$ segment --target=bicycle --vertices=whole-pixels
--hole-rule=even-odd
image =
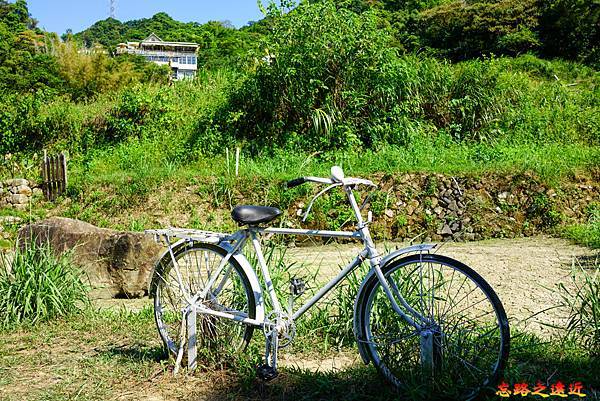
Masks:
[[[431,395],[453,388],[453,399],[472,399],[483,389],[494,387],[503,370],[509,351],[509,326],[504,309],[496,293],[482,277],[463,263],[434,253],[435,244],[414,245],[383,255],[378,252],[369,232],[372,213],[364,220],[361,212],[367,200],[359,207],[353,191],[358,187],[376,188],[375,183],[365,179],[346,177],[341,168],[333,166],[330,178],[303,177],[287,182],[288,189],[308,182],[328,185],[313,197],[304,214],[305,221],[316,199],[335,188],[342,188],[356,219],[356,229],[352,231],[336,231],[264,227],[282,213],[279,209],[265,206],[238,206],[233,209],[232,218],[243,228],[232,234],[171,228],[147,231],[166,241],[167,249],[155,267],[149,290],[154,298],[154,313],[158,330],[166,348],[181,361],[186,337],[194,341],[194,347],[188,345],[188,366],[195,367],[197,340],[204,347],[232,346],[239,350],[246,349],[255,328],[261,328],[265,337],[264,364],[258,367],[258,376],[267,381],[277,376],[277,351],[292,342],[295,334],[294,322],[366,260],[371,264],[356,297],[354,308],[354,333],[362,361],[372,364],[392,385]],[[277,296],[259,239],[265,234],[330,237],[361,240],[365,248],[332,279],[295,311],[291,302],[286,312]],[[258,265],[256,271],[242,252],[247,242],[252,244]],[[305,283],[294,278],[290,284],[291,298],[303,293]],[[262,284],[256,272],[260,268]]]

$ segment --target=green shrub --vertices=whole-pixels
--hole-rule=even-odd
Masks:
[[[587,223],[565,227],[564,234],[565,236],[573,240],[577,243],[594,248],[600,248],[600,204],[596,203],[592,203],[588,208],[588,219]]]
[[[417,24],[419,35],[423,44],[439,50],[440,54],[457,59],[465,59],[492,53],[514,55],[539,49],[540,43],[537,32],[539,23],[538,19],[540,11],[536,0],[517,1],[513,0],[502,0],[498,1],[488,1],[470,2],[456,1],[426,10],[420,13]]]
[[[12,153],[33,148],[40,146],[40,139],[37,133],[37,129],[39,120],[38,115],[41,109],[43,102],[42,96],[38,94],[16,95],[18,94],[8,94],[1,97],[0,104],[0,154]]]
[[[540,5],[542,12],[540,19],[540,37],[543,42],[543,54],[548,57],[560,57],[585,62],[600,68],[600,3],[593,0],[541,0]]]
[[[0,257],[0,328],[6,328],[16,324],[32,324],[57,317],[68,315],[77,311],[88,303],[87,288],[82,281],[82,274],[72,265],[70,255],[66,254],[57,258],[48,244],[38,245],[33,243],[16,248],[11,260],[7,255]]]
[[[200,119],[192,147],[216,151],[237,141],[247,142],[246,148],[257,154],[266,148],[278,147],[295,151],[299,149],[317,151],[363,147],[380,148],[389,144],[404,146],[434,140],[459,143],[485,142],[495,144],[506,141],[511,145],[529,143],[575,143],[597,144],[600,139],[600,117],[598,99],[598,77],[592,69],[560,61],[542,61],[530,55],[513,58],[490,58],[453,63],[429,57],[396,54],[389,31],[379,26],[376,12],[368,11],[359,14],[324,0],[316,4],[304,3],[292,12],[276,20],[273,32],[264,45],[266,56],[231,93],[221,107]],[[505,34],[506,46],[530,34],[523,29]]]
[[[357,125],[368,117],[369,95],[377,84],[377,72],[391,52],[386,43],[392,38],[384,30],[378,29],[376,16],[370,12],[360,14],[344,9],[338,10],[332,1],[317,4],[303,3],[294,11],[274,21],[273,34],[265,45],[267,54],[257,67],[256,72],[249,75],[240,88],[234,92],[225,108],[217,113],[215,121],[208,121],[202,129],[209,133],[216,127],[222,132],[239,139],[248,141],[257,146],[289,144],[310,149],[327,149],[352,146],[359,143]]]

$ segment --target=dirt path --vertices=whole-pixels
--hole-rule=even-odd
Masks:
[[[560,304],[561,300],[557,285],[562,282],[568,287],[572,285],[570,275],[575,258],[581,261],[588,261],[592,258],[600,257],[600,253],[571,244],[564,240],[546,237],[501,240],[492,240],[464,243],[441,243],[436,252],[456,259],[468,265],[478,272],[494,288],[504,305],[508,316],[513,326],[535,331],[542,335],[550,330],[543,324],[560,323],[561,311],[556,310],[540,313],[541,311]],[[350,260],[360,250],[360,246],[346,245],[323,245],[325,246],[291,248],[287,254],[292,260],[310,265],[313,268],[319,267],[324,277],[333,277],[338,270],[337,266]],[[392,249],[408,246],[401,243],[378,244],[379,249]]]
[[[543,337],[549,337],[558,333],[548,325],[565,326],[567,310],[557,307],[562,301],[558,286],[562,282],[568,289],[573,287],[571,276],[574,263],[587,263],[600,257],[600,253],[571,244],[564,240],[545,237],[536,237],[507,240],[493,240],[465,243],[445,243],[440,245],[436,252],[459,260],[476,270],[495,290],[503,303],[510,321],[511,328],[535,333]],[[337,266],[349,260],[360,250],[360,246],[346,245],[321,245],[323,246],[291,248],[288,252],[288,257],[297,262],[301,262],[313,269],[319,268],[323,278],[332,277],[340,270]],[[282,365],[318,371],[338,370],[358,362],[359,356],[341,354],[334,357],[304,359],[298,356],[282,354]],[[378,244],[379,249],[392,249],[408,245],[400,243]]]

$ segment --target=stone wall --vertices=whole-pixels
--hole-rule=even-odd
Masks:
[[[554,232],[558,226],[585,222],[588,217],[588,208],[593,202],[600,203],[600,183],[597,178],[580,178],[574,177],[552,186],[532,174],[488,174],[454,177],[440,174],[410,173],[395,175],[380,175],[368,178],[379,184],[379,190],[372,195],[369,207],[374,216],[371,231],[376,238],[435,241],[445,240],[466,241],[490,238],[509,238]],[[338,218],[348,209],[342,197],[334,210],[326,210],[318,204],[311,212],[314,216],[309,228],[338,229],[333,222],[346,220]],[[292,219],[291,226],[307,226],[299,221],[308,198],[293,204],[287,212]],[[351,228],[351,220],[344,228]]]
[[[4,181],[0,181],[0,208],[12,208],[18,210],[26,210],[31,201],[32,196],[35,194],[41,194],[41,188],[38,187],[37,183],[21,178],[17,178]]]

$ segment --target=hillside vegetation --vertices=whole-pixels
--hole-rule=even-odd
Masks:
[[[102,20],[81,33],[63,35],[66,42],[38,29],[23,0],[14,3],[0,2],[2,42],[0,67],[21,78],[4,80],[0,105],[0,150],[3,154],[3,175],[35,175],[40,150],[70,151],[71,179],[68,214],[110,226],[115,196],[120,208],[133,208],[155,191],[175,190],[194,182],[217,179],[219,188],[201,190],[216,208],[228,207],[235,185],[272,182],[269,191],[280,192],[279,182],[303,174],[327,174],[327,167],[336,162],[355,175],[422,171],[457,174],[530,171],[554,185],[577,174],[597,179],[600,162],[600,76],[596,70],[598,10],[593,1],[524,2],[517,9],[507,2],[398,2],[328,1],[269,4],[264,19],[240,30],[218,22],[203,24],[176,22],[163,13],[139,21]],[[141,59],[109,55],[115,43],[141,39],[153,32],[165,39],[200,42],[200,72],[196,80],[166,84],[166,71]],[[236,147],[240,147],[243,161],[239,179],[230,181],[231,161]],[[570,31],[569,49],[548,35]],[[88,204],[103,205],[97,217],[80,214]],[[291,197],[306,194],[267,196],[267,204]],[[109,53],[96,50],[78,51],[93,44],[105,45]],[[222,195],[230,198],[227,204],[218,201]],[[33,57],[46,62],[28,64]]]

